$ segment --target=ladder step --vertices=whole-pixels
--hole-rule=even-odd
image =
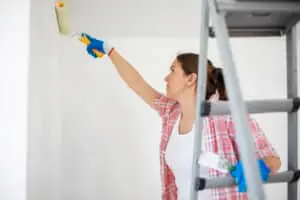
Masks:
[[[229,26],[229,33],[230,37],[254,37],[258,36],[263,37],[273,37],[277,36],[278,37],[283,35],[286,29],[281,26],[268,27],[263,24],[262,26],[253,26],[245,27],[245,23],[243,26],[239,26],[239,25],[232,27],[233,26]],[[212,27],[209,27],[209,35],[211,38],[215,38],[215,33]],[[228,22],[230,20],[229,18]],[[231,23],[230,21],[229,24]]]
[[[300,13],[300,6],[299,2],[285,1],[280,1],[282,2],[276,1],[268,1],[260,2],[262,1],[251,2],[245,1],[241,2],[241,1],[228,2],[224,2],[220,1],[222,2],[217,3],[217,6],[220,11],[233,12],[270,12],[291,13]]]
[[[266,37],[283,36],[293,27],[300,21],[300,0],[290,0],[286,1],[282,0],[268,0],[260,1],[240,0],[228,2],[221,0],[215,4],[217,4],[218,12],[224,11],[225,13],[226,24],[228,28],[228,33],[230,37]],[[214,28],[210,26],[209,35],[210,37],[214,38],[215,36]]]
[[[227,176],[229,177],[216,178],[210,179],[201,178],[197,178],[196,183],[196,191],[207,189],[216,188],[228,187],[235,186],[236,184],[234,180],[231,176]],[[300,170],[292,170],[290,171],[282,172],[272,175],[271,174],[268,180],[267,180],[265,184],[268,183],[281,183],[286,182],[291,183],[299,180],[300,174]]]
[[[246,100],[245,102],[248,113],[262,113],[283,112],[294,112],[298,110],[300,105],[300,98],[296,97],[298,98],[285,99],[281,99],[261,100]],[[229,102],[210,102],[206,101],[202,104],[203,108],[202,111],[201,116],[218,115],[226,115],[231,113],[230,106]]]

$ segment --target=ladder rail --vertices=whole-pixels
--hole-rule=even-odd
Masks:
[[[240,86],[240,82],[238,78],[234,61],[231,48],[230,49],[229,37],[225,19],[225,12],[219,12],[215,1],[209,0],[209,6],[213,25],[215,29],[217,46],[218,46],[220,57],[224,66],[224,70],[223,68],[226,89],[229,99],[230,106],[232,111],[232,116],[236,130],[236,134],[235,134],[238,147],[240,154],[241,161],[243,164],[245,178],[247,181],[247,188],[249,199],[258,200],[264,200],[265,198],[264,190],[262,181],[260,177],[259,168],[255,155],[256,150],[254,144],[251,132],[249,121],[246,110]]]
[[[297,97],[298,89],[297,84],[298,86],[298,81],[297,58],[297,35],[296,26],[295,26],[287,32],[286,39],[286,64],[287,76],[286,74],[287,80],[287,98]],[[293,170],[298,169],[298,112],[288,112],[287,117],[287,129],[288,139],[287,143],[288,149],[288,170]],[[288,189],[287,196],[288,194],[288,200],[297,200],[298,194],[297,186],[298,182],[296,181],[287,185]]]
[[[203,109],[202,104],[205,100],[206,92],[207,69],[208,45],[209,33],[208,35],[209,27],[209,13],[208,0],[201,0],[200,9],[201,14],[200,27],[200,52],[198,66],[197,92],[197,96],[196,113],[201,113]],[[195,132],[194,141],[194,147],[192,169],[192,180],[191,178],[192,183],[191,194],[190,200],[198,200],[198,194],[196,186],[197,177],[200,173],[200,168],[198,165],[198,160],[202,147],[202,131],[203,121],[202,116],[196,114]]]

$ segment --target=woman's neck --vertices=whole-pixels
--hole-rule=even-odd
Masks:
[[[195,95],[193,96],[188,96],[184,98],[181,98],[179,101],[181,109],[181,118],[187,119],[194,120],[196,116],[196,97]]]

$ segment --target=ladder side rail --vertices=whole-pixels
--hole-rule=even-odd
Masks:
[[[228,30],[226,24],[224,13],[220,13],[217,8],[216,2],[212,0],[208,0],[213,26],[215,29],[217,43],[221,59],[223,63],[224,67],[224,76],[226,88],[229,98],[230,105],[232,112],[232,116],[236,129],[236,137],[237,143],[240,153],[241,160],[243,164],[245,175],[247,182],[247,188],[249,199],[256,200],[264,200],[265,198],[264,190],[263,185],[259,171],[259,167],[256,160],[255,153],[255,148],[253,139],[251,135],[249,122],[245,106],[236,71],[232,53],[229,42]]]
[[[287,80],[287,98],[297,97],[298,88],[297,87],[298,83],[297,58],[297,35],[296,26],[294,26],[287,32],[286,39],[286,62],[287,76],[286,74]],[[298,116],[298,112],[289,112],[287,115],[287,124],[288,144],[287,142],[288,150],[288,170],[294,170],[298,169]],[[287,195],[289,200],[297,200],[298,196],[297,185],[298,181],[293,182],[287,185],[288,189]]]
[[[197,91],[196,116],[195,131],[194,141],[193,148],[193,158],[191,180],[191,195],[190,200],[197,200],[198,194],[196,187],[197,176],[200,174],[200,168],[198,164],[198,159],[200,155],[202,147],[202,133],[203,119],[200,113],[203,112],[203,102],[205,102],[206,90],[207,82],[206,84],[207,76],[207,72],[208,42],[209,36],[208,32],[209,28],[209,13],[208,0],[201,0],[200,9],[201,16],[200,25],[200,47],[199,51],[200,51],[198,59],[198,68]]]

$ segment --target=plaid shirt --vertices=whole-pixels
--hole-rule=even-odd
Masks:
[[[162,188],[162,200],[177,200],[177,190],[174,175],[165,160],[165,152],[169,138],[176,120],[179,116],[180,112],[180,107],[178,102],[170,99],[163,95],[159,95],[155,100],[155,108],[161,117],[162,119],[162,133],[160,145],[160,168]],[[205,151],[213,152],[226,158],[234,165],[239,160],[238,149],[235,140],[235,134],[233,120],[229,115],[224,115],[222,116],[209,116],[204,118],[203,123],[204,133],[203,131],[204,147]],[[254,119],[249,118],[252,134],[257,150],[256,155],[258,159],[267,156],[278,156],[276,152],[268,141],[266,137]],[[230,187],[209,189],[211,194],[212,200],[248,200],[247,193],[239,193],[236,186]],[[230,174],[217,171],[213,169],[209,169],[209,176],[212,177],[229,176]],[[213,101],[218,100],[218,96],[214,95],[210,100]]]

